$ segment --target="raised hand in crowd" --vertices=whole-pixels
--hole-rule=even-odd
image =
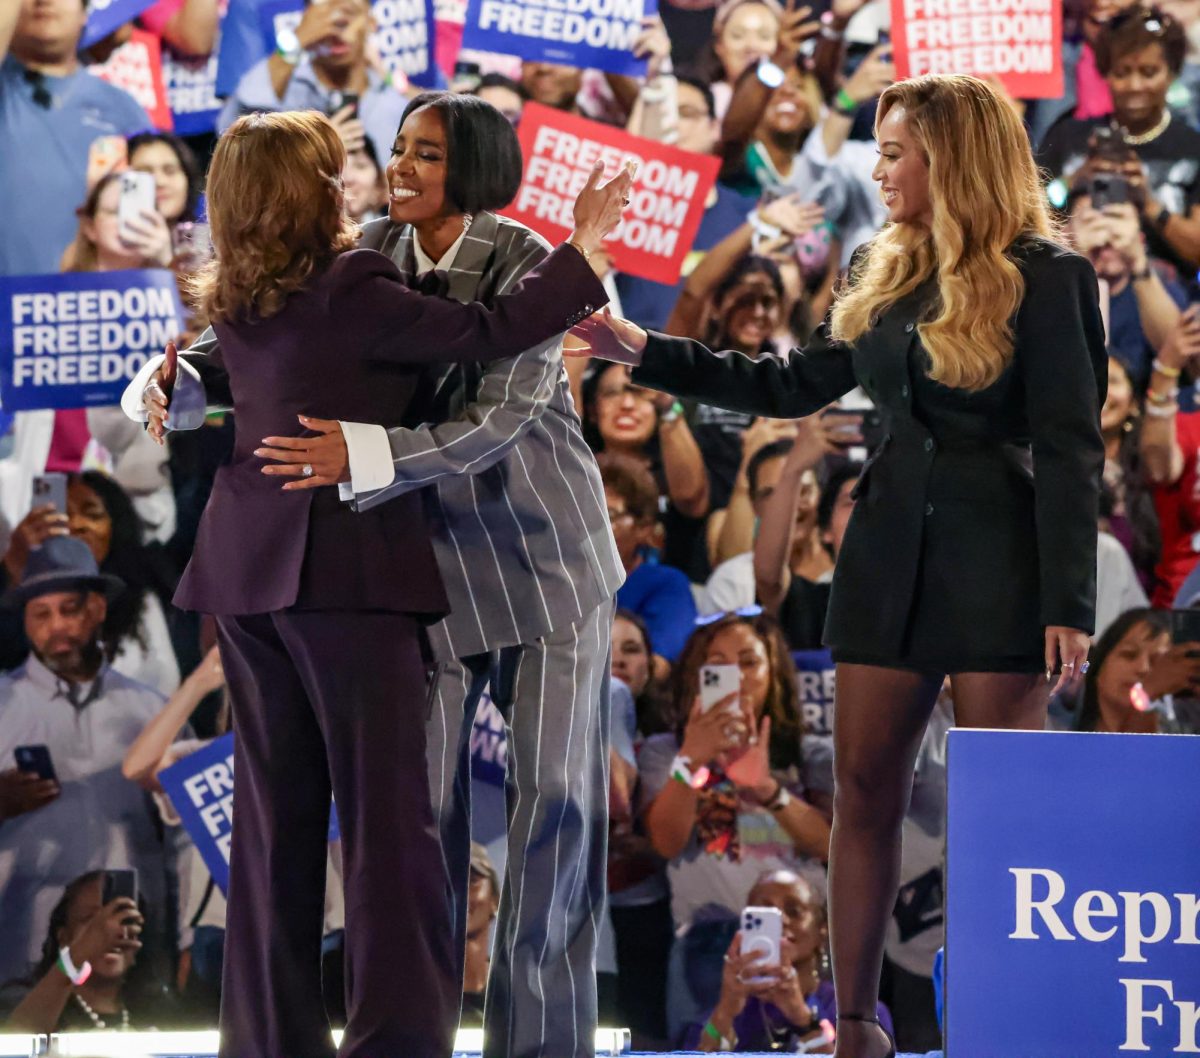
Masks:
[[[1147,267],[1147,255],[1139,218],[1135,206],[1131,203],[1115,203],[1106,206],[1099,212],[1106,227],[1108,236],[1106,243],[1119,253],[1134,273],[1140,272]]]
[[[139,254],[147,264],[165,268],[169,267],[174,256],[170,229],[165,219],[157,210],[141,212],[128,220],[124,231],[128,232],[120,237],[122,243]]]
[[[1158,486],[1171,485],[1179,480],[1184,471],[1185,459],[1176,430],[1177,394],[1179,377],[1200,355],[1200,306],[1193,304],[1181,313],[1159,348],[1150,384],[1147,407],[1155,409],[1144,417],[1139,444],[1144,470],[1150,482]]]
[[[895,65],[892,59],[892,44],[882,43],[873,48],[864,58],[855,71],[844,83],[843,89],[854,102],[864,104],[880,96],[896,79]]]
[[[254,452],[261,458],[277,461],[262,467],[262,474],[301,479],[296,481],[289,481],[281,487],[285,490],[307,489],[350,481],[349,452],[339,421],[297,416],[303,430],[315,432],[316,436],[300,437],[269,436],[263,439],[263,446]]]
[[[11,536],[8,549],[3,558],[4,565],[10,582],[20,581],[31,551],[41,546],[48,537],[69,535],[68,519],[66,514],[58,512],[53,503],[35,507],[18,523]]]
[[[79,967],[85,962],[96,964],[108,953],[116,951],[136,953],[142,946],[140,936],[146,923],[134,900],[126,897],[118,897],[95,911],[78,930],[69,943],[73,963]]]
[[[637,58],[647,60],[646,80],[651,81],[672,69],[670,62],[672,47],[664,22],[659,14],[645,16],[642,20],[642,30],[634,42],[632,51]]]
[[[777,790],[777,782],[771,775],[768,753],[770,741],[771,720],[769,716],[763,716],[757,733],[751,728],[751,735],[745,750],[726,766],[726,773],[737,787],[750,791],[761,802],[765,802]]]
[[[1174,643],[1166,652],[1153,660],[1149,676],[1143,681],[1143,688],[1152,701],[1168,695],[1200,696],[1200,643]]]
[[[820,32],[820,22],[812,17],[813,11],[809,5],[796,7],[796,0],[787,0],[779,28],[778,43],[773,60],[777,65],[785,68],[794,63],[804,42]]]
[[[39,809],[53,802],[60,795],[61,789],[57,781],[43,779],[35,773],[28,773],[15,768],[0,772],[0,823]]]
[[[750,997],[766,998],[778,988],[783,971],[780,966],[762,965],[762,953],[757,951],[741,953],[741,933],[734,936],[724,957],[720,995],[709,1021],[722,1037],[731,1040],[735,1038],[734,1023],[744,1010]],[[707,1034],[702,1034],[699,1044],[700,1051],[715,1051],[721,1049],[720,1043]]]
[[[157,773],[185,756],[172,750],[182,729],[196,709],[209,694],[224,687],[225,679],[219,649],[215,644],[201,662],[183,681],[161,710],[143,729],[126,752],[121,767],[125,778],[153,791],[160,791]],[[194,743],[187,752],[195,751]]]
[[[692,762],[695,767],[705,766],[742,745],[747,735],[745,711],[742,707],[739,694],[731,694],[706,710],[702,706],[698,695],[695,701],[684,730],[680,755]]]
[[[824,221],[825,214],[823,206],[812,202],[805,202],[799,192],[779,197],[757,207],[756,211],[761,222],[768,226],[780,229],[784,233],[793,237],[803,236],[817,227]]]
[[[358,116],[357,106],[353,104],[347,104],[330,115],[329,120],[341,139],[346,152],[350,154],[363,149],[366,143],[366,132],[365,127]]]

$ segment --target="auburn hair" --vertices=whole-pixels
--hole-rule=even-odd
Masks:
[[[346,158],[342,142],[327,117],[315,111],[249,114],[239,119],[219,138],[210,167],[205,191],[214,255],[191,282],[201,311],[214,320],[269,317],[281,310],[287,299],[340,254],[355,247],[359,230],[345,212],[341,176]]]
[[[833,309],[831,336],[853,343],[891,306],[936,275],[939,295],[928,317],[919,324],[919,333],[931,362],[931,377],[946,386],[975,392],[995,383],[1014,356],[1012,321],[1025,293],[1025,281],[1012,253],[1021,237],[1058,238],[1025,131],[1010,102],[989,83],[966,75],[929,75],[894,83],[880,96],[875,131],[892,107],[904,107],[908,129],[927,159],[933,220],[930,228],[906,222],[888,224],[866,245]]]

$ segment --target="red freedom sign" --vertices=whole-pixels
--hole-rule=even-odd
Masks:
[[[106,62],[89,67],[90,72],[126,91],[145,109],[156,128],[169,131],[173,128],[173,119],[163,80],[160,42],[158,36],[140,29],[133,29],[128,41],[116,49]]]
[[[626,160],[634,160],[639,166],[624,218],[607,245],[617,271],[673,285],[680,276],[682,264],[693,243],[720,166],[717,157],[695,154],[631,135],[621,130],[530,102],[523,111],[519,134],[524,160],[523,182],[514,201],[503,214],[523,223],[552,242],[562,241],[573,229],[572,206],[597,160],[604,160],[607,177],[613,177]]]
[[[928,74],[971,74],[985,79],[998,78],[1015,98],[1059,98],[1063,89],[1062,48],[1062,0],[891,0],[893,46],[898,78]]]

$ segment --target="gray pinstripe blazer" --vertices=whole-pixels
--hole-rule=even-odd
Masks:
[[[412,404],[424,421],[413,429],[388,430],[396,477],[391,486],[355,497],[360,510],[426,485],[426,509],[435,552],[453,612],[429,631],[435,653],[442,661],[530,641],[572,622],[613,596],[625,577],[614,543],[598,467],[584,439],[563,366],[558,339],[506,360],[436,369],[428,378],[430,401]],[[488,213],[477,214],[446,276],[449,296],[466,303],[505,294],[550,252],[546,242],[519,223]],[[366,226],[360,245],[389,254],[407,279],[415,276],[411,229],[383,219]]]

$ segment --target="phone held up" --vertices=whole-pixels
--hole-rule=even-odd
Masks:
[[[130,226],[130,222],[140,218],[143,213],[154,213],[156,206],[156,190],[154,177],[150,174],[128,169],[120,174],[120,196],[118,204],[118,235],[123,242],[132,243],[135,238]]]
[[[699,691],[701,711],[707,713],[719,702],[740,692],[741,675],[737,665],[727,664],[703,665],[699,671]],[[732,708],[736,709],[740,706],[736,701]]]
[[[59,472],[47,472],[42,474],[35,475],[32,482],[32,507],[36,508],[41,506],[52,505],[57,513],[67,515],[67,475]]]
[[[37,775],[40,780],[58,782],[58,780],[48,748],[45,744],[16,746],[14,750],[14,757],[18,770],[25,773]]]
[[[106,906],[114,900],[120,898],[127,898],[137,904],[138,896],[138,885],[137,870],[130,868],[125,869],[111,869],[105,871],[102,892],[102,905]]]
[[[761,969],[779,967],[781,962],[782,924],[782,913],[777,907],[749,906],[742,911],[740,935],[741,939],[740,950],[743,955],[753,953],[758,956],[753,965]],[[746,982],[755,984],[768,982],[769,978],[746,976]]]

